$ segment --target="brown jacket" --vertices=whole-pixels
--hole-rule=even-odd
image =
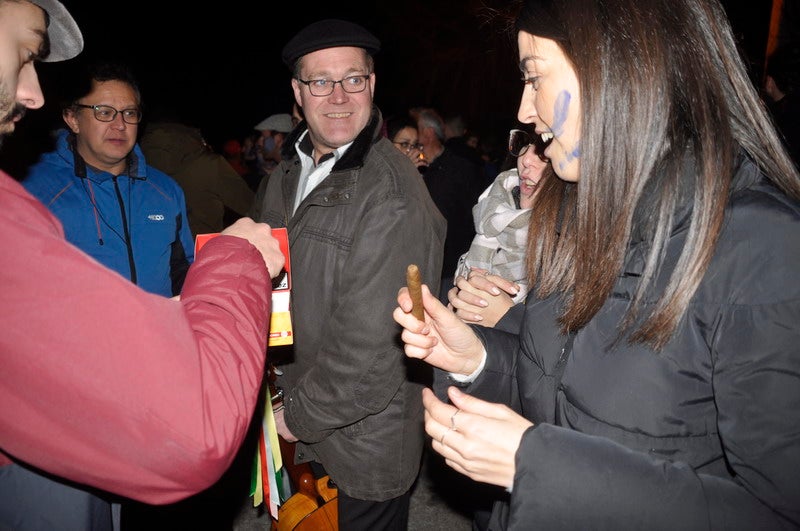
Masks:
[[[192,235],[219,232],[230,222],[245,214],[252,203],[254,194],[246,182],[222,155],[214,152],[207,146],[199,130],[179,123],[162,122],[149,124],[141,139],[140,146],[148,163],[171,176],[183,188],[186,201],[187,215]]]

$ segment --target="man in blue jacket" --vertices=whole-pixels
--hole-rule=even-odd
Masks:
[[[68,128],[59,132],[55,151],[44,154],[23,182],[24,186],[56,215],[63,224],[67,240],[147,291],[167,296],[179,294],[188,267],[194,257],[194,245],[188,222],[183,190],[172,178],[147,164],[136,141],[142,116],[140,92],[132,73],[120,64],[101,64],[90,65],[86,81],[86,89],[63,110],[62,117]]]

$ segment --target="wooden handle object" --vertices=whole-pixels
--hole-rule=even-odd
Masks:
[[[422,283],[421,275],[417,265],[411,264],[407,267],[406,282],[413,305],[411,313],[420,321],[424,321],[424,313],[423,308],[421,287]]]

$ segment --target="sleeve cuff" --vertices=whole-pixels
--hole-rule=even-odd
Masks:
[[[449,373],[450,378],[459,383],[472,383],[480,374],[484,368],[486,363],[487,355],[486,350],[484,346],[482,353],[482,357],[481,361],[476,369],[470,374],[465,376],[460,374],[453,373]]]

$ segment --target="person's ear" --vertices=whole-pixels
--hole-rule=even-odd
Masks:
[[[294,96],[295,101],[302,110],[302,103],[301,90],[300,83],[294,78],[291,79],[291,84]]]
[[[79,133],[79,125],[75,109],[71,107],[62,110],[62,118],[66,124],[73,133]]]

